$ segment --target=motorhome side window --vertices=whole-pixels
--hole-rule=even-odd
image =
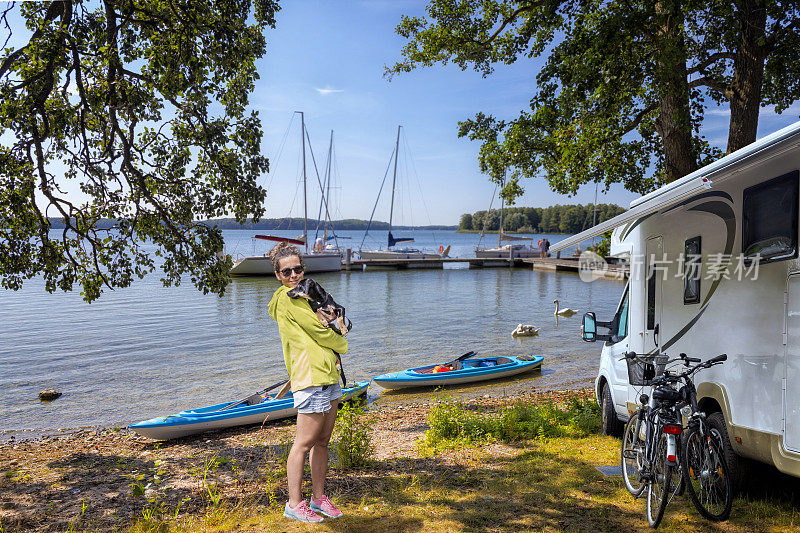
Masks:
[[[700,302],[701,255],[701,237],[697,236],[685,241],[684,260],[684,304],[692,304]]]
[[[798,256],[798,177],[800,173],[796,170],[764,183],[747,188],[743,193],[743,224],[742,247],[743,255],[747,258],[757,258],[763,263],[794,258]]]

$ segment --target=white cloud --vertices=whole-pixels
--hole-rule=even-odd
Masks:
[[[334,93],[340,93],[345,91],[342,89],[336,89],[329,87],[331,86],[327,86],[324,88],[315,88],[316,91],[320,94],[324,96]]]
[[[800,114],[800,106],[796,105],[792,105],[786,109],[780,114],[776,113],[774,106],[766,106],[762,107],[760,113],[761,117],[779,117],[789,115],[795,115]]]

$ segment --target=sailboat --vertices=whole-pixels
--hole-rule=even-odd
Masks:
[[[343,252],[339,244],[339,239],[350,239],[353,237],[338,235],[333,227],[329,206],[331,195],[331,189],[333,178],[332,174],[334,165],[334,131],[331,129],[328,156],[324,176],[324,180],[320,185],[321,189],[326,192],[321,195],[318,216],[317,214],[318,225],[315,229],[315,238],[314,251]],[[323,207],[325,212],[323,217]],[[321,229],[322,235],[319,234]]]
[[[498,230],[498,239],[496,248],[481,248],[480,243],[484,236],[486,227],[485,220],[479,241],[479,243],[475,250],[476,258],[500,258],[504,259],[513,258],[527,258],[538,257],[539,250],[530,245],[521,244],[517,243],[503,244],[504,241],[533,241],[531,237],[520,236],[503,234],[503,222],[504,200],[501,196],[500,220]],[[491,212],[491,204],[488,212]]]
[[[398,125],[396,143],[394,154],[394,167],[392,185],[392,191],[390,207],[389,226],[387,245],[387,249],[383,250],[369,250],[359,249],[360,258],[373,260],[390,259],[422,259],[432,261],[416,265],[411,263],[407,266],[412,269],[416,266],[423,268],[434,267],[436,266],[441,267],[442,261],[442,257],[447,255],[449,245],[445,251],[443,248],[443,254],[425,252],[419,249],[407,246],[398,249],[395,245],[414,242],[414,238],[410,237],[394,237],[392,230],[394,203],[396,184],[400,131],[402,126]],[[369,232],[369,225],[366,231]]]
[[[342,256],[339,252],[331,251],[325,251],[315,252],[313,249],[309,250],[308,239],[308,215],[307,192],[306,157],[306,132],[303,112],[297,111],[301,118],[301,133],[303,172],[304,224],[304,230],[302,235],[295,239],[270,235],[255,235],[254,239],[278,242],[286,242],[304,247],[301,251],[301,255],[306,268],[305,273],[341,271]],[[231,270],[231,275],[268,275],[274,272],[268,253],[258,256],[252,256],[236,259]]]

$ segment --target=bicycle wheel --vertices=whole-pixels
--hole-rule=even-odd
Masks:
[[[707,435],[702,434],[699,426],[689,429],[684,439],[684,444],[682,448],[682,475],[688,492],[693,503],[699,512],[707,519],[714,521],[722,521],[727,519],[731,513],[732,495],[732,487],[727,464],[724,457],[722,437],[718,430],[706,425]]]
[[[641,495],[645,487],[645,485],[640,478],[640,474],[644,461],[644,440],[640,438],[641,427],[644,422],[644,417],[640,417],[641,409],[632,414],[624,429],[621,450],[621,466],[623,477],[627,489],[636,499]]]
[[[660,434],[655,457],[653,462],[650,481],[648,485],[647,506],[647,518],[651,527],[657,528],[661,521],[666,507],[678,489],[678,474],[673,466],[667,462],[667,438],[666,434]]]

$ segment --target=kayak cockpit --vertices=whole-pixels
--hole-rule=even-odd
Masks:
[[[484,368],[495,367],[515,364],[512,359],[505,357],[496,357],[492,358],[484,358],[469,360],[455,362],[443,365],[431,365],[411,369],[407,372],[417,374],[429,374],[477,368]]]

